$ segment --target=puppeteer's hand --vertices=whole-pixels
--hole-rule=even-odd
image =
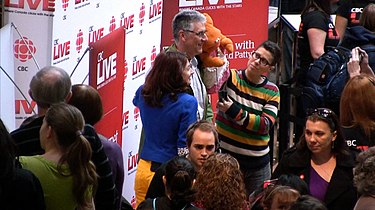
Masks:
[[[225,113],[231,106],[233,103],[233,102],[228,96],[227,98],[217,102],[217,106],[216,108],[221,111]]]

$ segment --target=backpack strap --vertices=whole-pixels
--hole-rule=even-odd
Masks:
[[[156,210],[156,198],[154,198],[153,201],[153,209]]]

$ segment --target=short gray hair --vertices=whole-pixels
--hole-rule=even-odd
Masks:
[[[58,67],[52,66],[46,66],[37,72],[33,77],[29,85],[32,98],[40,107],[47,108],[51,105],[60,102],[64,102],[66,98],[71,91],[71,81],[69,76],[66,71]]]
[[[181,30],[190,30],[192,22],[198,22],[205,23],[206,21],[206,17],[201,13],[197,11],[193,10],[183,10],[181,11],[173,17],[172,25],[173,37],[175,41],[178,41],[179,39],[178,32]]]

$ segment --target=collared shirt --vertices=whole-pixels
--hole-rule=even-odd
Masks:
[[[198,102],[198,108],[197,119],[203,119],[204,115],[204,111],[206,106],[207,100],[206,102],[207,94],[206,89],[201,78],[199,69],[198,68],[198,62],[196,58],[195,57],[191,59],[190,62],[194,71],[194,73],[192,76],[191,84],[190,85],[193,91],[193,93]]]

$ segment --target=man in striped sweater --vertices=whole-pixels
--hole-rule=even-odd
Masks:
[[[219,111],[216,118],[216,123],[220,141],[220,147],[223,153],[229,153],[237,159],[244,175],[247,193],[249,194],[262,185],[264,181],[270,179],[271,172],[268,142],[270,138],[269,133],[275,122],[277,115],[280,96],[278,87],[267,79],[266,74],[275,68],[275,65],[279,63],[281,58],[281,52],[279,47],[274,43],[270,41],[264,41],[256,50],[252,52],[247,63],[246,69],[242,70],[231,70],[230,75],[227,81],[223,86],[221,92],[226,92],[226,94],[221,94],[217,107]]]

